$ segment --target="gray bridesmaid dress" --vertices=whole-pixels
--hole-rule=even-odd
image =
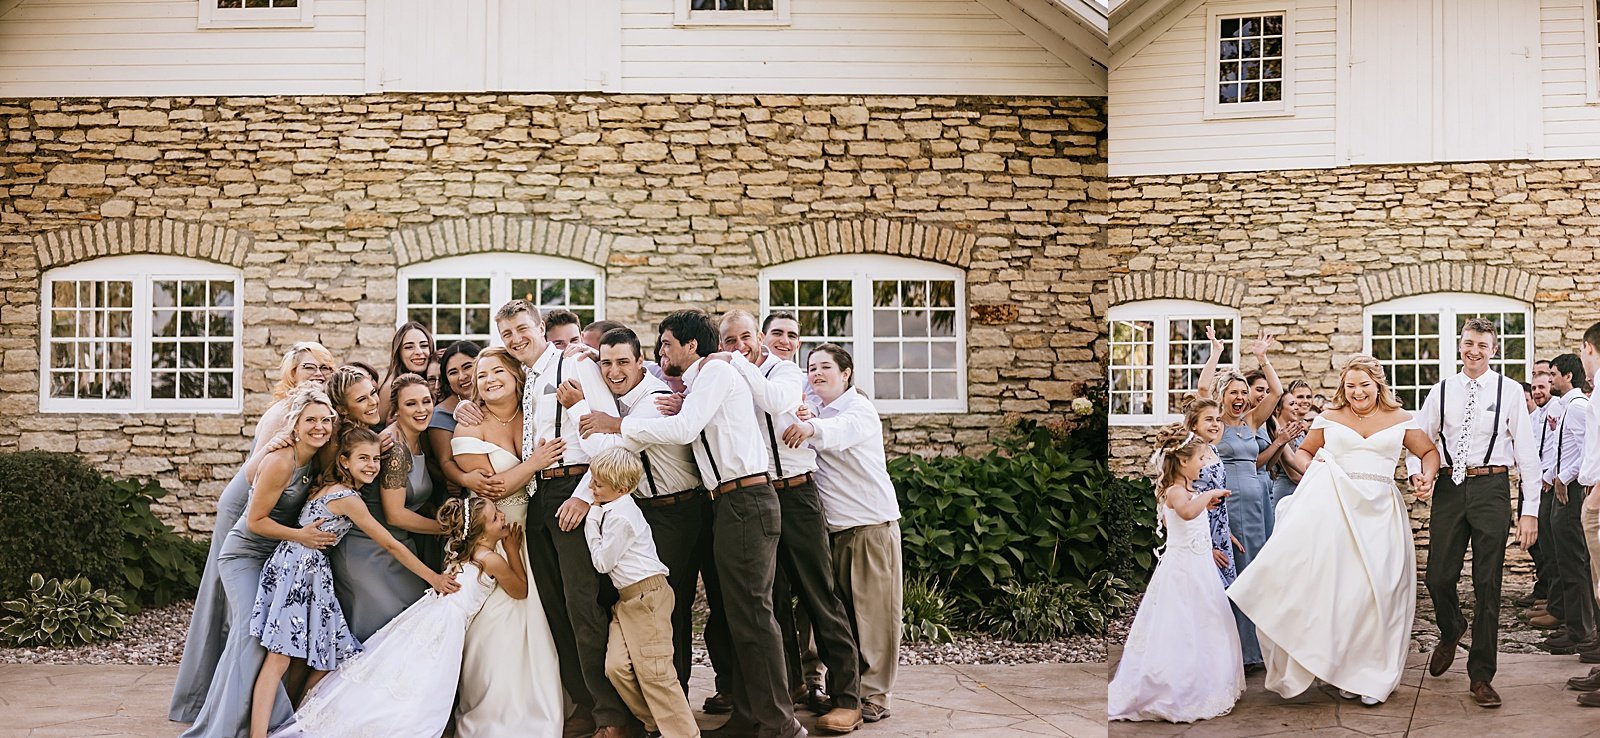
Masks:
[[[225,646],[217,662],[203,705],[182,738],[234,738],[248,734],[253,689],[267,652],[249,632],[249,624],[263,566],[277,548],[278,540],[256,534],[248,529],[248,519],[241,513],[223,541],[217,559],[220,582],[225,594],[228,616]],[[298,516],[309,494],[314,474],[310,463],[297,468],[269,515],[273,520],[286,527],[298,528]],[[285,690],[280,686],[269,723],[273,728],[285,722],[292,716],[292,707]]]
[[[329,559],[333,570],[336,594],[352,633],[363,643],[397,615],[421,598],[429,586],[357,527],[350,531],[342,542],[330,550]],[[373,517],[397,539],[415,553],[417,548],[412,533],[388,525],[382,506],[380,480],[376,480],[359,491]],[[431,480],[423,490],[416,489],[414,468],[413,475],[408,477],[406,503],[408,508],[416,510],[429,501],[432,494]],[[387,453],[408,453],[402,445],[398,444]],[[423,479],[427,479],[424,465]]]
[[[1215,449],[1225,466],[1226,486],[1232,493],[1225,501],[1232,533],[1245,548],[1234,551],[1236,571],[1243,573],[1267,540],[1269,525],[1269,487],[1255,464],[1261,449],[1256,432],[1244,424],[1225,426]],[[1234,612],[1240,639],[1243,660],[1246,665],[1264,663],[1253,623],[1235,607]]]
[[[220,580],[219,555],[229,532],[243,515],[249,498],[250,485],[242,466],[219,496],[209,551],[196,597],[180,666],[169,707],[168,720],[186,723],[193,722],[199,713],[225,645],[229,630],[228,602]]]

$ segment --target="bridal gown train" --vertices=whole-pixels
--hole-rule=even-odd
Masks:
[[[497,738],[501,736],[524,736],[528,738],[561,738],[563,725],[563,699],[556,646],[536,588],[530,580],[526,599],[515,600],[498,587],[490,594],[466,633],[460,680],[460,698],[457,710],[456,737],[461,738]],[[451,441],[453,454],[486,454],[497,474],[513,468],[521,461],[516,455],[486,440],[458,436]],[[509,524],[526,525],[529,497],[517,491],[496,502]]]
[[[1415,550],[1406,505],[1393,477],[1408,429],[1419,428],[1414,418],[1365,437],[1348,427],[1320,416],[1311,427],[1323,429],[1324,444],[1293,495],[1279,502],[1275,533],[1228,591],[1228,595],[1257,625],[1267,668],[1266,687],[1286,698],[1303,693],[1317,678],[1349,692],[1384,701],[1400,682],[1409,646],[1416,598]]]

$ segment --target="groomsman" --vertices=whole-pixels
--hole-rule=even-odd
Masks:
[[[1549,613],[1552,585],[1556,576],[1551,551],[1553,547],[1549,527],[1554,497],[1542,495],[1539,516],[1539,541],[1527,550],[1535,562],[1536,582],[1531,592],[1514,603],[1521,607],[1533,607],[1527,614],[1529,623],[1542,628],[1552,628],[1560,623]],[[1552,396],[1549,374],[1536,372],[1530,385],[1535,408],[1530,415],[1530,422],[1538,439],[1541,471],[1547,473],[1554,468],[1556,457],[1556,430],[1562,405],[1560,399]],[[1548,366],[1548,362],[1537,362],[1541,364]]]
[[[679,310],[667,316],[659,325],[658,357],[666,373],[684,378],[688,391],[676,415],[659,418],[630,417],[622,421],[598,413],[590,419],[596,433],[620,433],[627,441],[644,444],[691,444],[713,508],[714,561],[735,652],[729,682],[733,690],[733,715],[723,727],[706,736],[753,736],[761,738],[788,738],[807,735],[795,718],[782,662],[781,639],[772,608],[772,591],[781,521],[778,499],[767,472],[770,461],[749,388],[729,362],[707,360],[717,347],[717,332],[709,317],[700,310]]]
[[[1584,456],[1576,482],[1585,488],[1586,496],[1582,511],[1582,520],[1586,541],[1592,546],[1600,545],[1600,497],[1594,488],[1600,481],[1600,412],[1591,407],[1586,421]],[[1580,353],[1584,372],[1592,386],[1600,365],[1600,323],[1594,323],[1585,332]],[[1600,708],[1600,686],[1600,667],[1594,667],[1588,676],[1574,678],[1568,681],[1569,688],[1587,691],[1578,697],[1578,702],[1584,706]],[[1591,575],[1600,582],[1600,555],[1591,547],[1591,567],[1596,573]],[[1600,663],[1600,654],[1582,652],[1579,659],[1586,663]]]
[[[1553,361],[1551,379],[1553,390],[1561,395],[1564,411],[1558,423],[1555,464],[1543,475],[1542,492],[1555,498],[1550,527],[1555,555],[1556,585],[1560,593],[1560,610],[1555,614],[1565,622],[1565,629],[1538,645],[1542,650],[1561,655],[1574,653],[1582,646],[1590,645],[1595,633],[1595,597],[1589,562],[1589,548],[1582,530],[1581,513],[1585,493],[1576,481],[1583,460],[1585,427],[1589,402],[1586,391],[1588,387],[1581,360],[1576,354],[1562,354]]]
[[[788,600],[791,592],[797,595],[812,624],[820,658],[827,667],[828,692],[832,699],[832,708],[818,719],[818,730],[849,732],[863,725],[859,695],[859,656],[843,601],[836,592],[830,543],[821,500],[815,484],[816,452],[806,445],[792,447],[778,440],[798,420],[796,413],[803,401],[805,377],[799,366],[768,351],[753,315],[738,309],[726,312],[719,325],[722,351],[711,358],[728,361],[745,381],[754,399],[754,409],[771,453],[769,470],[781,507],[781,527],[778,552],[784,586],[775,590],[774,597]],[[792,640],[794,609],[785,602],[774,605],[788,616],[780,619],[786,640]],[[799,682],[800,659],[797,645],[785,654],[794,681]]]
[[[1434,440],[1450,473],[1438,479],[1431,508],[1429,557],[1425,581],[1436,610],[1441,639],[1429,662],[1430,675],[1440,676],[1449,669],[1468,625],[1461,611],[1457,587],[1469,545],[1472,552],[1472,577],[1475,595],[1468,672],[1472,697],[1480,707],[1498,707],[1502,700],[1491,684],[1497,665],[1498,619],[1507,523],[1511,517],[1510,468],[1516,466],[1523,486],[1522,510],[1515,527],[1522,546],[1531,546],[1537,539],[1537,512],[1540,501],[1540,472],[1537,446],[1522,398],[1520,384],[1488,368],[1498,346],[1497,330],[1492,322],[1474,318],[1464,324],[1457,350],[1464,369],[1432,387],[1417,418],[1425,434]],[[1413,457],[1407,460],[1413,483],[1421,485],[1420,462]]]

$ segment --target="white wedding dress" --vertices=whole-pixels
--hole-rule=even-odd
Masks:
[[[321,681],[301,705],[291,721],[272,734],[272,738],[437,738],[445,730],[455,697],[467,625],[496,587],[493,579],[483,574],[475,564],[468,563],[454,577],[462,589],[445,596],[431,590],[366,641],[362,652]]]
[[[563,726],[563,698],[556,647],[537,591],[530,580],[526,599],[515,600],[498,587],[491,593],[467,631],[460,673],[460,693],[455,734],[459,738],[499,738],[507,736],[534,738],[561,738]],[[458,436],[451,441],[453,454],[486,454],[497,474],[511,469],[520,462],[517,455],[485,440]],[[518,490],[496,502],[509,524],[525,525],[529,498]]]
[[[1280,502],[1274,534],[1228,591],[1228,595],[1256,625],[1267,667],[1266,688],[1287,698],[1303,693],[1317,678],[1356,695],[1386,700],[1400,682],[1409,646],[1416,598],[1415,549],[1406,504],[1393,479],[1408,429],[1419,428],[1414,418],[1365,437],[1348,427],[1320,416],[1311,425],[1324,431],[1324,444],[1293,495]]]
[[[1167,529],[1168,542],[1139,606],[1114,678],[1107,688],[1109,720],[1161,720],[1187,723],[1228,714],[1245,688],[1240,642],[1234,618],[1212,557],[1209,518],[1204,513],[1185,521],[1163,501],[1159,506]]]

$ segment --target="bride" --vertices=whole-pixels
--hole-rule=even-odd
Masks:
[[[490,594],[466,632],[455,735],[465,738],[515,735],[536,738],[560,738],[563,727],[563,701],[555,642],[536,588],[529,586],[525,599],[515,599],[500,587]],[[496,347],[481,351],[475,363],[476,399],[485,412],[485,423],[458,427],[451,442],[455,461],[467,473],[480,469],[504,480],[509,493],[495,502],[509,524],[524,526],[530,497],[525,490],[534,470],[545,467],[562,452],[560,440],[540,446],[530,460],[518,459],[523,437],[521,402],[525,382],[522,367],[505,349]]]
[[[1297,453],[1297,465],[1306,469],[1296,494],[1279,502],[1276,528],[1251,565],[1228,590],[1228,596],[1257,625],[1267,669],[1266,687],[1286,698],[1301,694],[1318,678],[1338,688],[1343,697],[1374,706],[1387,699],[1400,681],[1409,644],[1416,597],[1415,549],[1405,502],[1393,479],[1403,448],[1422,459],[1423,481],[1414,489],[1419,500],[1429,499],[1439,466],[1438,452],[1409,413],[1402,409],[1386,382],[1381,365],[1371,356],[1356,356],[1343,365],[1331,409],[1316,419]]]

